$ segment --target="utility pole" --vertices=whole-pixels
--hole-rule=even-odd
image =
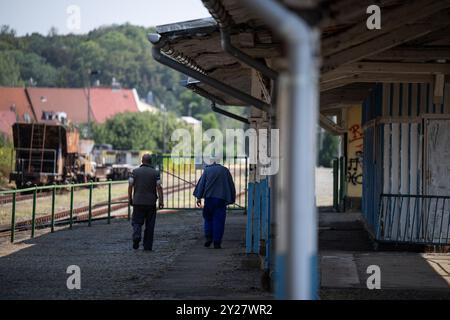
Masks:
[[[92,70],[88,69],[88,75],[87,94],[87,120],[88,121],[87,128],[87,137],[90,138],[92,137],[92,132],[91,121],[92,123],[91,116],[92,111],[91,104],[91,77],[95,75],[99,75],[101,73],[97,70]]]
[[[165,154],[166,150],[166,108],[164,104],[161,104],[161,110],[163,113],[163,149],[162,151],[163,155]]]

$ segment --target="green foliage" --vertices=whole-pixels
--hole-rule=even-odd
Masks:
[[[212,113],[209,113],[201,115],[199,117],[202,122],[202,126],[205,131],[209,129],[218,129],[219,127],[219,123],[216,117],[216,114]]]
[[[0,52],[0,85],[7,83],[13,86],[19,86],[22,82],[20,78],[20,69],[10,52]]]
[[[162,152],[165,142],[167,151],[173,147],[170,138],[173,131],[178,128],[184,128],[188,129],[187,125],[177,119],[175,115],[171,113],[166,114],[162,113],[156,113],[144,112],[142,113],[125,113],[119,114],[114,117],[109,119],[103,124],[95,124],[93,127],[94,140],[98,143],[103,143],[112,144],[115,149],[130,150],[149,150],[155,152]]]
[[[319,166],[328,167],[332,167],[332,160],[338,157],[339,145],[339,138],[324,130],[321,135],[322,135],[322,142],[320,148],[319,147],[318,162]]]
[[[101,85],[110,87],[113,77],[125,88],[136,88],[141,97],[146,97],[149,91],[153,92],[154,99],[157,106],[164,104],[167,110],[181,116],[188,115],[190,110],[192,116],[196,117],[201,114],[210,112],[209,102],[181,86],[180,81],[185,76],[154,61],[151,55],[151,45],[147,39],[147,34],[155,30],[152,28],[146,28],[125,24],[98,28],[85,35],[58,35],[54,30],[49,32],[48,36],[33,34],[22,37],[16,37],[15,31],[6,26],[0,27],[0,86],[18,86],[28,82],[32,77],[36,86],[61,87],[85,87],[88,80],[88,70],[100,70],[100,75],[93,77],[92,81],[99,80]]]
[[[0,135],[0,185],[2,185],[6,184],[9,178],[9,175],[11,167],[11,159],[13,147],[11,142],[2,135]]]
[[[154,61],[151,55],[151,46],[146,36],[155,29],[124,24],[98,28],[85,35],[59,35],[52,29],[46,37],[36,33],[17,38],[15,31],[6,26],[0,27],[0,86],[21,86],[33,79],[34,85],[52,87],[85,87],[89,81],[99,80],[102,86],[110,86],[113,78],[126,88],[136,88],[141,97],[146,97],[151,90],[157,108],[164,104],[168,112],[166,122],[163,114],[121,114],[103,124],[93,126],[94,137],[97,143],[111,143],[118,149],[147,149],[155,151],[170,150],[169,138],[174,129],[185,125],[176,121],[176,116],[185,116],[190,115],[203,121],[203,128],[244,128],[242,123],[211,112],[210,102],[180,85],[181,81],[185,76]],[[245,116],[249,108],[235,107],[226,110]],[[89,79],[88,70],[97,70],[101,73]],[[80,125],[81,133],[86,133],[86,126]]]

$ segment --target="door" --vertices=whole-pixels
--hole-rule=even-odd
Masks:
[[[425,119],[426,131],[425,140],[426,149],[425,174],[424,181],[426,195],[439,197],[424,198],[422,209],[424,213],[424,226],[425,235],[427,240],[433,243],[448,243],[450,234],[450,225],[449,221],[450,205],[450,174],[450,119]]]
[[[450,119],[426,119],[426,154],[425,187],[426,193],[429,195],[444,196],[450,196]]]

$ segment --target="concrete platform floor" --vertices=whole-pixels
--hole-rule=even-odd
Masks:
[[[145,252],[141,249],[136,251],[131,249],[131,226],[127,220],[113,220],[109,226],[105,221],[95,222],[91,228],[84,224],[74,226],[74,230],[62,229],[52,234],[39,232],[40,236],[14,244],[0,243],[0,299],[269,299],[273,297],[260,289],[260,270],[244,266],[244,241],[246,217],[240,212],[228,213],[222,250],[203,248],[202,219],[200,211],[185,211],[183,212],[158,215],[156,224],[154,252]],[[65,272],[70,265],[78,265],[81,270],[81,290],[67,290],[66,282],[70,275]]]
[[[425,253],[382,251],[375,251],[373,245],[361,223],[359,213],[320,213],[319,248],[320,252],[321,294],[321,299],[450,299],[450,253]],[[367,285],[367,280],[370,275],[366,269],[372,265],[379,266],[381,277],[381,290],[368,290]]]

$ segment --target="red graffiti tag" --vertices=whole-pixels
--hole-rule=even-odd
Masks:
[[[350,131],[351,136],[349,140],[349,143],[351,143],[355,141],[363,139],[363,133],[359,124],[356,124],[349,128],[349,133]]]

